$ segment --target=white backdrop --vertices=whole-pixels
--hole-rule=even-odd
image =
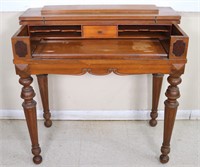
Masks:
[[[1,11],[23,11],[31,7],[41,7],[45,5],[72,5],[79,4],[77,5],[84,4],[131,4],[154,4],[158,6],[170,6],[176,10],[179,11],[191,11],[195,12],[200,11],[200,0],[153,0],[64,0],[66,1],[62,0],[0,0],[1,4]]]

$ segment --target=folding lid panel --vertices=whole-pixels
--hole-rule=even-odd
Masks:
[[[31,8],[25,11],[19,18],[20,24],[25,25],[29,24],[33,25],[35,24],[39,25],[48,24],[50,25],[55,24],[57,25],[62,23],[59,21],[63,21],[62,24],[67,23],[64,21],[75,21],[78,25],[77,21],[104,21],[102,22],[111,21],[119,21],[120,23],[116,22],[116,24],[120,24],[125,21],[129,20],[135,21],[135,24],[138,24],[138,21],[143,24],[154,23],[169,23],[180,23],[180,15],[175,12],[172,8],[168,7],[157,7],[154,5],[62,5],[60,6],[45,6],[42,8]]]
[[[44,6],[41,11],[41,14],[44,15],[50,15],[69,14],[93,14],[97,13],[106,14],[113,14],[111,13],[120,14],[128,14],[126,13],[133,14],[158,14],[158,8],[154,5],[81,5],[83,6],[75,5],[61,5],[57,6]]]

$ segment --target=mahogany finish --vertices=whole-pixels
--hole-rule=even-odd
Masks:
[[[21,97],[24,99],[23,106],[28,127],[32,144],[33,161],[37,164],[41,163],[42,159],[40,154],[41,150],[39,146],[37,129],[36,106],[36,102],[32,99],[35,95],[33,88],[29,85],[33,82],[31,75],[37,75],[38,82],[44,111],[45,126],[49,128],[52,124],[48,98],[48,74],[59,74],[82,75],[86,73],[97,75],[105,75],[112,72],[118,75],[147,74],[153,74],[153,85],[151,119],[149,122],[151,126],[156,126],[157,111],[162,83],[164,74],[169,74],[168,81],[170,85],[166,92],[167,99],[165,103],[164,129],[163,142],[161,150],[160,162],[165,163],[169,161],[170,143],[178,105],[177,99],[181,96],[177,85],[181,83],[181,76],[184,72],[186,61],[188,42],[188,37],[178,25],[181,17],[172,9],[168,7],[157,7],[153,5],[88,5],[86,6],[46,6],[42,8],[32,8],[27,10],[19,17],[21,27],[12,38],[12,43],[14,62],[16,68],[16,72],[20,77],[20,84],[23,85]]]

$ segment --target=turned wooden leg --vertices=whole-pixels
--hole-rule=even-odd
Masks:
[[[179,88],[176,86],[181,83],[181,79],[180,76],[175,76],[171,75],[168,77],[168,81],[170,84],[166,92],[167,100],[165,101],[165,105],[164,124],[164,130],[163,143],[161,149],[162,155],[161,153],[160,159],[161,163],[166,163],[169,161],[169,157],[168,155],[170,152],[170,141],[174,124],[175,119],[177,110],[179,104],[177,100],[180,96]]]
[[[19,79],[19,83],[23,86],[21,94],[21,98],[25,100],[24,101],[22,105],[23,106],[25,115],[28,128],[32,144],[32,154],[34,155],[33,160],[33,161],[35,164],[39,164],[42,162],[42,158],[40,154],[41,153],[41,149],[39,146],[38,139],[37,122],[36,107],[36,103],[33,99],[33,98],[35,95],[35,93],[33,89],[30,85],[31,84],[33,80],[31,76],[24,77],[24,76]]]
[[[153,86],[152,91],[153,89],[152,98],[152,109],[150,114],[151,118],[150,122],[149,120],[150,127],[151,126],[153,127],[157,125],[157,121],[156,119],[158,116],[157,109],[158,111],[158,106],[160,95],[160,93],[162,85],[163,77],[165,75],[161,74],[153,74]]]
[[[45,120],[44,125],[47,127],[51,127],[52,125],[52,121],[50,120],[51,116],[51,114],[49,108],[48,93],[48,75],[46,74],[42,74],[44,75],[37,75],[37,78],[40,92],[43,108],[44,112],[43,116]]]

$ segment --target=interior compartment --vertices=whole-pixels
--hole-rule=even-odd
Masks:
[[[131,38],[149,38],[164,39],[169,38],[171,30],[171,26],[169,25],[119,25],[118,28],[118,37]]]
[[[82,36],[81,29],[81,25],[66,25],[64,26],[30,26],[29,28],[30,36],[33,37],[50,38],[68,38],[80,37]]]
[[[28,27],[26,26],[22,26],[18,32],[17,32],[16,36],[21,37],[25,37],[29,36],[28,29]]]
[[[185,35],[183,31],[182,33],[182,30],[177,26],[173,24],[172,26],[171,33],[172,36],[181,36]]]

